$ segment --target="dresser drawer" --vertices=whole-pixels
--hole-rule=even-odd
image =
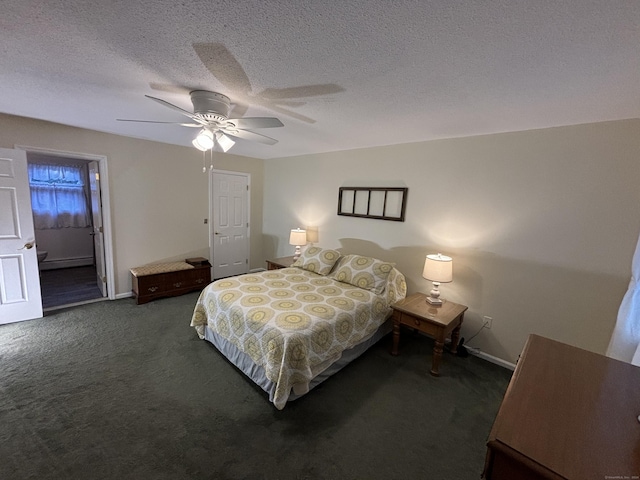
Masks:
[[[416,329],[426,334],[430,335],[435,336],[441,328],[433,323],[423,319],[400,312],[395,311],[394,314],[394,319],[398,320],[402,325],[412,328]]]
[[[159,274],[157,275],[151,275],[140,277],[133,277],[133,291],[139,295],[150,295],[166,290],[166,278],[165,274]]]

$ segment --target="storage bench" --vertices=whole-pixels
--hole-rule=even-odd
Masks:
[[[191,262],[176,262],[147,265],[131,269],[132,279],[132,290],[137,304],[145,303],[157,298],[181,295],[196,290],[201,290],[211,282],[211,266],[207,260],[203,258],[187,259]]]

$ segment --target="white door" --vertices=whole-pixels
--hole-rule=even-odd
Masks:
[[[89,176],[91,199],[91,204],[93,229],[91,233],[93,237],[95,261],[96,263],[97,283],[98,287],[101,291],[103,297],[107,297],[107,280],[105,263],[104,240],[104,233],[102,217],[102,208],[99,171],[98,162],[94,161],[89,163]]]
[[[0,149],[0,324],[39,318],[43,316],[39,275],[35,242],[34,228],[31,205],[26,152],[20,150]]]
[[[247,273],[249,268],[249,231],[248,216],[249,178],[247,174],[213,171],[211,181],[212,188],[211,203],[212,222],[211,226],[212,234],[211,244],[212,252],[213,278],[217,279]]]

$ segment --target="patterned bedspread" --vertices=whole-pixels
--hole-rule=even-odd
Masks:
[[[283,409],[292,390],[298,395],[308,392],[310,381],[339,358],[343,352],[371,336],[391,313],[390,304],[405,297],[406,291],[404,276],[395,269],[390,273],[386,290],[381,295],[301,269],[293,267],[238,276],[216,281],[203,290],[196,304],[191,324],[203,339],[205,325],[233,344],[264,369],[267,378],[276,384],[273,402],[277,409]]]

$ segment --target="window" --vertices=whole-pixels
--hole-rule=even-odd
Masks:
[[[74,227],[80,228],[90,226],[91,222],[88,205],[88,196],[85,189],[85,170],[83,166],[75,165],[62,165],[30,163],[28,166],[34,224],[36,229],[52,229]]]

